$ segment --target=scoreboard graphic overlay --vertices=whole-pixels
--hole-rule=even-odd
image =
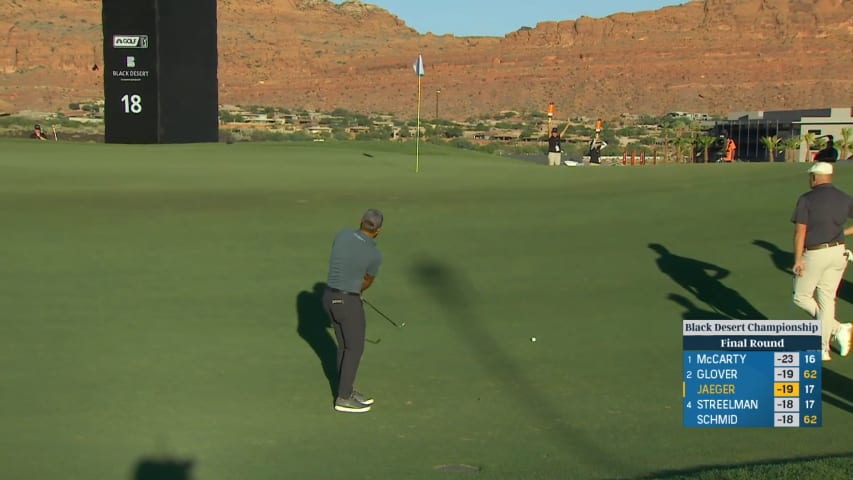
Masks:
[[[683,421],[685,427],[821,427],[821,326],[818,320],[683,320]]]

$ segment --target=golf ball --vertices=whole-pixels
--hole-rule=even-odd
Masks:
[[[535,342],[537,341],[536,337],[531,337],[530,340],[531,342]]]

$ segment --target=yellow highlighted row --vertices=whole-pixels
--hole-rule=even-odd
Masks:
[[[799,397],[799,382],[775,382],[774,385],[774,397]]]
[[[776,382],[774,385],[774,397],[799,397],[799,382]],[[685,398],[686,396],[686,382],[682,382],[682,397]]]

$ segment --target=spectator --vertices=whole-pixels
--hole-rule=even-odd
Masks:
[[[560,134],[556,127],[552,128],[548,142],[548,156],[549,166],[558,166],[561,164],[562,152],[561,145],[562,141],[562,137],[568,129],[569,124],[568,122]]]
[[[601,150],[607,146],[607,143],[597,135],[595,139],[594,138],[590,144],[589,152],[590,162],[590,166],[596,166],[600,165]]]
[[[30,136],[31,139],[46,140],[48,138],[44,135],[40,125],[35,123],[33,131]]]
[[[731,137],[727,137],[726,142],[725,150],[724,161],[730,163],[734,161],[735,157],[735,153],[737,148],[735,142]]]
[[[834,147],[834,137],[831,135],[826,135],[827,141],[825,147],[816,153],[814,157],[814,162],[821,162],[834,163],[838,161],[840,155],[838,150]]]

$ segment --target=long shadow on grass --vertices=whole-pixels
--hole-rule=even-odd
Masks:
[[[678,294],[672,293],[668,295],[668,299],[669,299],[685,308],[685,312],[683,313],[681,318],[687,320],[727,319],[730,317],[722,316],[719,312],[703,309],[687,298]]]
[[[658,253],[657,264],[661,272],[667,275],[702,302],[711,307],[715,312],[715,318],[750,319],[766,319],[767,317],[759,311],[745,298],[737,291],[726,286],[721,280],[729,275],[730,271],[717,265],[692,258],[677,255],[671,252],[665,246],[655,243],[650,243],[649,248]]]
[[[822,372],[822,387],[823,393],[822,397],[823,401],[849,413],[853,413],[853,380],[839,373],[823,367]]]
[[[507,354],[503,351],[472,306],[472,301],[478,301],[475,286],[462,275],[448,266],[430,257],[422,257],[411,268],[412,278],[435,303],[443,308],[449,324],[458,330],[461,338],[467,339],[471,348],[480,360],[502,385],[507,393],[517,404],[518,408],[538,417],[541,424],[554,426],[547,431],[576,456],[578,461],[585,461],[597,469],[610,468],[617,470],[627,470],[621,466],[616,453],[606,451],[580,429],[566,423],[557,423],[558,419],[571,417],[571,413],[557,406],[556,402],[550,400],[544,391],[529,381],[526,372]],[[589,424],[589,418],[575,418],[576,424]],[[567,364],[566,369],[571,370],[572,366]]]
[[[792,269],[794,258],[792,251],[785,250],[770,242],[765,240],[755,240],[751,243],[768,251],[775,267],[789,276],[793,275]],[[853,304],[853,283],[842,278],[838,291],[837,297]]]
[[[311,291],[300,291],[296,298],[296,307],[298,319],[297,333],[313,350],[319,359],[323,372],[327,379],[333,399],[337,393],[337,346],[332,334],[328,331],[331,327],[331,321],[323,306],[322,297],[327,285],[322,282],[317,282]]]
[[[832,461],[840,467],[848,461],[853,460],[853,452],[839,454],[808,457],[788,458],[735,464],[706,465],[680,470],[666,470],[652,473],[642,477],[635,478],[634,480],[661,480],[677,478],[694,478],[699,479],[722,478],[749,478],[743,469],[773,469],[774,471],[751,472],[758,478],[807,478],[802,476],[788,476],[784,472],[784,467],[793,467],[797,465],[817,461]],[[783,477],[769,477],[773,474],[786,475]],[[801,474],[805,474],[801,467],[796,470]],[[833,469],[832,473],[841,473],[838,469]],[[822,476],[818,478],[831,478]]]
[[[193,461],[189,460],[166,458],[142,458],[136,465],[133,472],[133,480],[192,480],[193,476],[192,471],[193,465]]]

